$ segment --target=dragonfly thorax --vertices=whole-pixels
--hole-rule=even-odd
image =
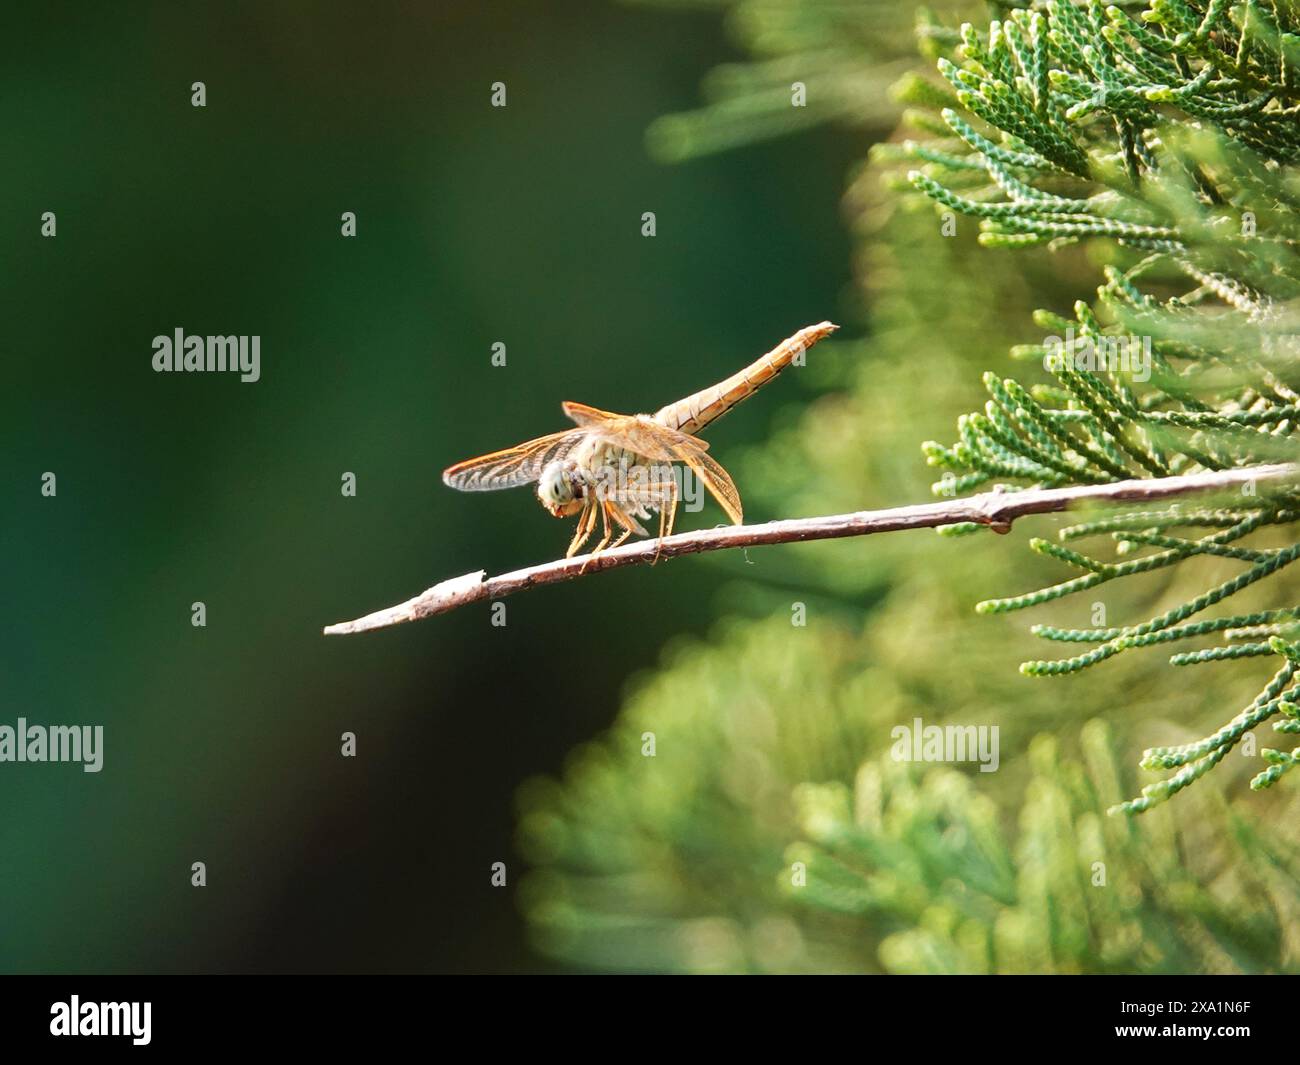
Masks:
[[[633,451],[597,440],[575,449],[568,457],[550,462],[541,470],[537,484],[537,496],[544,507],[554,516],[563,517],[578,513],[593,498],[615,500],[627,507],[630,513],[645,517],[645,503],[653,503],[639,488],[645,484],[671,476],[671,468],[666,465],[653,465]]]

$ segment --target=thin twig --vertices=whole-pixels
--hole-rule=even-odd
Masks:
[[[1052,489],[992,492],[960,499],[881,510],[771,522],[763,525],[718,527],[625,545],[599,554],[563,559],[488,578],[482,570],[441,582],[408,601],[351,621],[326,626],[324,634],[344,634],[374,630],[437,615],[477,601],[498,599],[515,592],[620,567],[713,550],[837,538],[975,522],[1006,533],[1015,519],[1029,515],[1064,511],[1080,503],[1146,502],[1191,494],[1300,478],[1300,467],[1290,464],[1275,464],[1163,478],[1137,479],[1104,484]]]

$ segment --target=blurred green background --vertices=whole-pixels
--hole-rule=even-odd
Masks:
[[[1007,256],[978,250],[971,227],[945,242],[933,214],[883,189],[867,148],[892,134],[899,110],[885,89],[905,69],[929,69],[911,42],[912,4],[787,0],[647,6],[566,0],[562,3],[40,5],[13,9],[4,38],[0,110],[14,162],[4,171],[8,397],[0,427],[7,481],[5,585],[11,603],[1,720],[105,725],[105,770],[94,776],[71,766],[0,765],[0,968],[9,971],[514,971],[562,967],[707,971],[964,969],[962,912],[1033,946],[1025,900],[1075,880],[1104,836],[1113,849],[1121,916],[1079,918],[1107,935],[1065,964],[1022,951],[1022,969],[1269,969],[1293,964],[1284,918],[1297,910],[1289,855],[1262,857],[1252,826],[1298,823],[1284,788],[1229,808],[1214,786],[1140,829],[1097,818],[1097,794],[1134,793],[1137,751],[1201,734],[1259,689],[1258,669],[1175,678],[1157,657],[1055,684],[1021,678],[1014,666],[1037,651],[1022,618],[975,618],[973,602],[1045,584],[1060,572],[1024,547],[1052,523],[954,544],[923,534],[706,556],[569,583],[507,599],[507,626],[492,627],[487,605],[378,634],[325,639],[320,626],[398,602],[442,579],[480,568],[498,572],[556,557],[571,535],[525,491],[460,496],[439,483],[448,463],[563,427],[561,399],[623,411],[652,409],[732,372],[801,326],[832,317],[846,330],[708,434],[756,520],[926,500],[932,480],[917,447],[983,401],[979,374],[1035,335],[1031,307],[1067,308],[1096,282],[1087,254]],[[873,861],[899,878],[837,914],[805,917],[776,888],[790,855],[824,843],[839,801],[807,783],[883,796]],[[1001,725],[1002,771],[918,779],[871,764],[889,749],[889,728],[917,716]],[[151,372],[151,338],[174,330],[262,336],[262,381]],[[1168,580],[1107,597],[1115,618],[1180,595]],[[1031,620],[1080,624],[1093,604],[1062,601]],[[791,121],[789,82],[806,78],[811,108]],[[1282,871],[1246,883],[1242,853]],[[1114,730],[1075,743],[1080,724],[1100,715]],[[985,4],[942,2],[953,25]],[[1103,750],[1123,765],[1123,785],[1105,779]],[[339,757],[341,732],[357,733],[359,757]],[[357,212],[358,237],[340,237],[341,212]],[[38,235],[45,210],[58,213],[58,238]],[[508,108],[488,106],[494,81],[507,83]],[[655,760],[640,757],[644,729],[660,738]],[[39,495],[45,470],[58,473],[58,497]],[[193,81],[206,82],[207,108],[190,107]],[[189,886],[196,860],[207,862],[208,887]],[[658,236],[640,236],[642,212],[656,212]],[[509,866],[508,888],[489,885],[496,861]],[[195,600],[207,604],[207,628],[189,624]],[[808,627],[790,626],[792,603],[807,605]],[[344,471],[358,476],[356,499],[339,493]],[[678,527],[722,521],[713,506]]]

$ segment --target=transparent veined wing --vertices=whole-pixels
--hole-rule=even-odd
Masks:
[[[564,414],[577,425],[582,427],[599,426],[625,419],[627,416],[609,412],[573,401],[564,401],[561,405]]]
[[[680,459],[679,452],[684,450],[703,452],[708,451],[708,442],[659,424],[647,416],[624,416],[622,425],[604,424],[599,428],[603,436],[617,436],[621,444],[638,454],[652,459],[668,461]]]
[[[723,467],[703,451],[696,448],[682,449],[679,459],[690,467],[713,496],[733,523],[738,525],[743,524],[743,510],[738,491],[730,477]]]
[[[516,487],[536,482],[543,468],[552,461],[561,460],[588,435],[586,429],[575,429],[551,434],[499,451],[487,454],[458,463],[444,470],[442,477],[445,484],[460,491],[488,491]]]
[[[675,447],[692,447],[701,451],[708,451],[708,442],[664,425],[647,415],[627,415],[612,413],[569,400],[561,404],[564,413],[578,425],[591,431],[607,442],[624,447],[648,458],[670,460]]]
[[[644,418],[629,419],[633,424],[623,427],[620,436],[632,451],[656,461],[678,461],[688,465],[735,524],[743,523],[743,510],[738,491],[724,468],[707,454],[707,442]]]

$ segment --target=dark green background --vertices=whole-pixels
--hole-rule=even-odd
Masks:
[[[453,494],[437,476],[447,463],[560,428],[563,398],[623,411],[649,410],[731,372],[804,324],[843,314],[850,255],[836,207],[846,166],[865,147],[846,134],[819,133],[675,168],[650,161],[642,137],[652,118],[696,105],[701,73],[732,55],[716,15],[627,8],[601,2],[475,3],[10,5],[0,46],[6,165],[0,173],[6,402],[0,424],[5,490],[3,708],[0,721],[105,725],[105,768],[96,776],[69,765],[0,765],[0,962],[4,971],[485,971],[545,966],[528,952],[514,904],[513,791],[525,776],[558,770],[566,752],[612,720],[628,677],[652,665],[672,634],[708,630],[719,588],[744,560],[726,556],[611,574],[509,599],[507,627],[492,628],[486,605],[377,635],[325,639],[321,626],[390,604],[469,569],[505,570],[558,555],[571,535],[526,493]],[[262,380],[151,372],[151,338],[173,331],[262,336]],[[785,380],[710,434],[723,464],[808,390]],[[509,863],[512,889],[489,887],[491,862]],[[341,731],[358,733],[359,758],[339,757]],[[507,83],[509,108],[489,107],[489,86]],[[41,212],[57,212],[58,238],[40,237]],[[340,237],[340,213],[357,212],[359,236]],[[57,499],[39,495],[42,472],[58,474]],[[507,343],[508,367],[490,367],[490,344]],[[208,887],[189,886],[194,860],[207,862]],[[340,496],[342,472],[357,473],[358,497]],[[208,627],[190,626],[193,601],[207,603]],[[657,212],[658,237],[639,235],[645,210]],[[207,83],[207,108],[190,106],[193,81]],[[712,507],[684,526],[722,520]]]

